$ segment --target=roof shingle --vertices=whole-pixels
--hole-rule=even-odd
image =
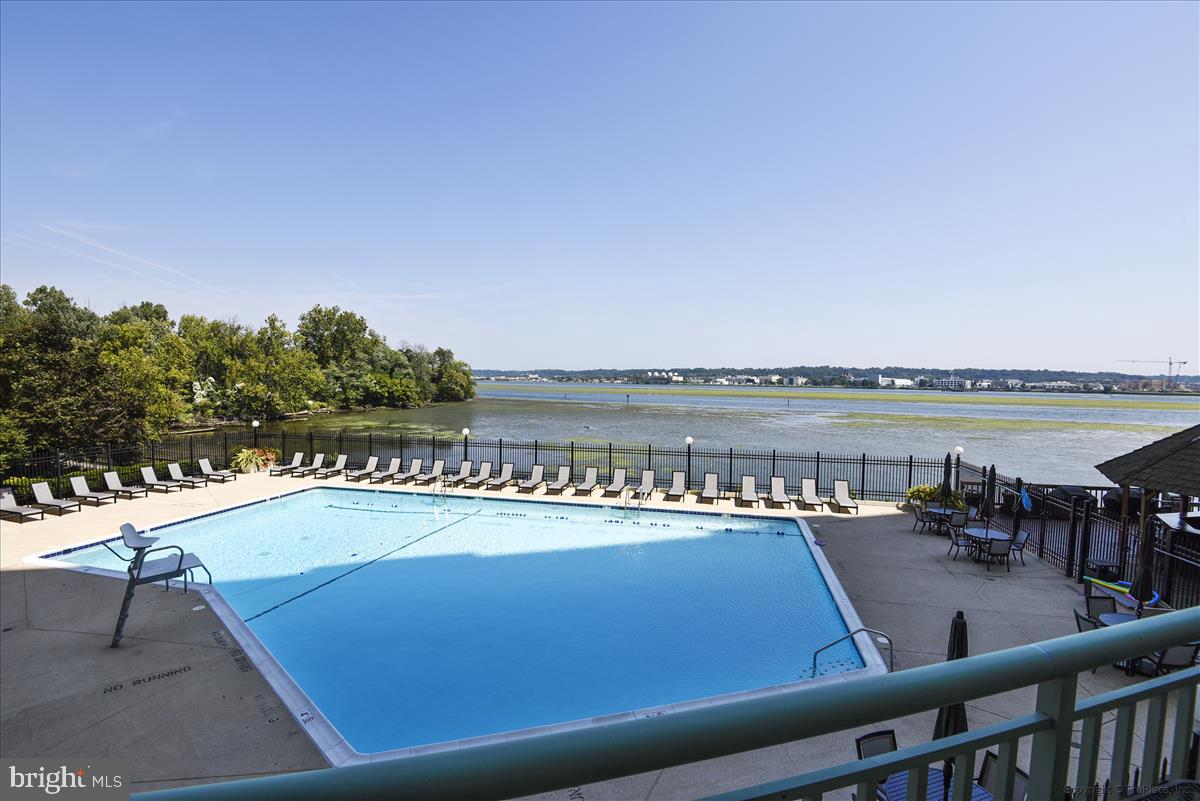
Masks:
[[[1097,465],[1097,469],[1116,484],[1122,486],[1135,486],[1196,497],[1200,497],[1200,425],[1196,425],[1140,448]]]

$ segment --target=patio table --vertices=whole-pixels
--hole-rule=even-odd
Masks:
[[[1103,625],[1108,626],[1113,626],[1134,621],[1139,619],[1136,615],[1120,612],[1109,612],[1100,614],[1098,618]]]
[[[954,513],[960,510],[958,510],[938,505],[934,505],[925,507],[925,514],[932,517],[935,530],[939,532],[943,531],[946,524]]]
[[[986,550],[989,540],[1011,541],[1011,535],[998,529],[994,530],[988,528],[966,527],[963,534],[973,543],[971,556],[974,561],[981,561],[980,557]]]
[[[908,771],[903,771],[889,775],[885,782],[881,787],[881,796],[890,801],[905,801],[907,794],[907,787]],[[944,786],[944,774],[941,769],[930,767],[927,782],[926,801],[942,801]],[[993,795],[986,790],[973,782],[971,800],[976,801],[993,801]]]

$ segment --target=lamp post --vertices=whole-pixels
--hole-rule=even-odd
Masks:
[[[259,447],[259,430],[260,422],[257,418],[252,421],[253,437],[253,442],[256,449]]]
[[[691,485],[691,450],[694,439],[690,436],[686,436],[685,441],[687,451],[686,462],[686,484],[689,489]]]
[[[462,430],[463,440],[463,448],[462,461],[466,461],[468,453],[468,440],[470,432],[469,428],[464,427]]]
[[[955,459],[955,490],[961,490],[961,461],[964,450],[962,445],[954,447]]]

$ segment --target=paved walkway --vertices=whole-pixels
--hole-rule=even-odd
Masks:
[[[232,483],[109,505],[35,523],[0,523],[0,589],[2,593],[0,751],[6,756],[112,756],[127,759],[137,789],[324,766],[322,758],[218,621],[195,595],[141,588],[122,649],[107,648],[124,585],[119,580],[58,570],[32,569],[21,561],[29,555],[114,535],[121,522],[154,525],[286,491],[330,482],[271,478],[259,473]],[[1009,572],[946,556],[946,538],[911,533],[911,517],[886,504],[863,504],[861,516],[803,512],[866,626],[889,632],[897,646],[897,670],[944,660],[949,623],[957,609],[967,612],[972,654],[1074,633],[1072,609],[1083,606],[1080,587],[1030,555]],[[544,796],[565,799],[685,799],[791,775],[853,759],[853,731]],[[1033,706],[1032,689],[979,700],[967,708],[972,728],[1027,713]],[[933,726],[934,712],[892,722],[902,745],[927,741]],[[1081,693],[1100,693],[1130,681],[1115,670],[1081,676]],[[613,499],[567,497],[555,499],[570,503],[614,503]],[[764,510],[761,514],[794,516],[797,512]],[[723,501],[719,509],[733,512],[732,502]],[[675,508],[659,499],[652,507]]]

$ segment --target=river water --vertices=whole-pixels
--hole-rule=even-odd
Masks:
[[[480,382],[476,400],[411,410],[387,410],[327,415],[265,424],[264,431],[338,430],[457,435],[466,426],[475,437],[554,441],[644,443],[679,446],[690,435],[697,447],[758,449],[851,454],[941,456],[961,445],[965,460],[979,464],[995,464],[1000,472],[1034,482],[1109,484],[1093,465],[1200,422],[1200,400],[1194,397],[1004,393],[943,393],[910,391],[679,387],[665,388],[608,385]]]

